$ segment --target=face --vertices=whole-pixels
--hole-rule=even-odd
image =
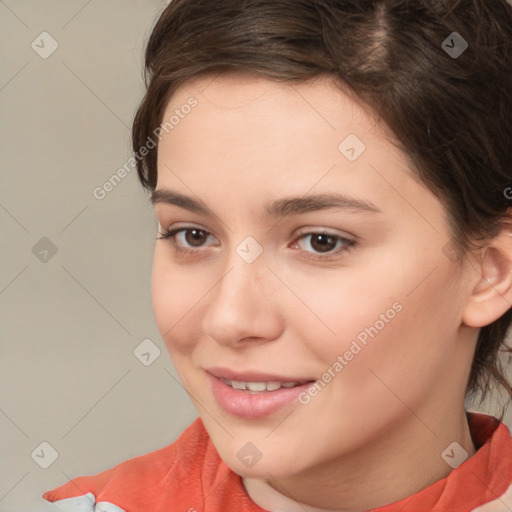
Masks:
[[[286,476],[341,461],[378,445],[391,432],[400,432],[413,410],[431,418],[435,411],[454,406],[449,397],[461,398],[472,351],[460,341],[465,288],[464,272],[458,272],[444,249],[451,236],[442,203],[415,177],[409,161],[391,140],[390,134],[364,107],[325,78],[302,84],[278,83],[243,75],[223,75],[186,82],[172,97],[163,119],[178,115],[158,146],[158,183],[153,197],[161,238],[156,242],[152,278],[153,305],[157,325],[179,374],[223,460],[236,472],[249,477]]]

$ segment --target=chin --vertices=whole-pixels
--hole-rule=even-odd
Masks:
[[[275,478],[277,479],[290,476],[291,474],[290,468],[294,465],[281,460],[279,462],[270,460],[266,461],[262,458],[251,469],[238,461],[240,460],[231,458],[228,460],[223,459],[225,463],[229,466],[231,470],[242,477],[247,478],[263,479],[267,480],[270,478]],[[294,467],[294,473],[297,468]]]

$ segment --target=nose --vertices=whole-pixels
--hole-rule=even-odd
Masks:
[[[236,348],[244,346],[248,343],[265,343],[279,338],[283,329],[283,321],[279,304],[279,281],[272,272],[265,264],[262,258],[252,263],[247,263],[235,254],[222,278],[209,295],[210,299],[206,313],[203,319],[203,328],[206,334],[219,344]]]

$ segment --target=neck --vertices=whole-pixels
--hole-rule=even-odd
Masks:
[[[386,431],[380,432],[378,438],[352,453],[286,478],[267,481],[275,490],[299,503],[322,509],[352,512],[376,508],[409,497],[448,475],[454,469],[440,456],[455,440],[471,457],[476,452],[471,436],[464,408],[454,409],[448,407],[443,413],[424,410],[413,413],[409,410],[400,425],[393,424]],[[457,446],[452,460],[460,457],[461,451]],[[429,418],[428,426],[421,418]],[[339,508],[340,503],[344,503],[344,509]],[[453,414],[453,410],[459,410],[459,414]],[[448,455],[453,455],[450,449]]]

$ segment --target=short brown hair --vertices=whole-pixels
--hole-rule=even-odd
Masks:
[[[150,36],[145,53],[145,77],[147,91],[134,118],[132,134],[133,150],[137,152],[160,124],[170,96],[184,82],[200,75],[233,71],[253,73],[271,80],[288,81],[306,81],[325,74],[334,76],[374,110],[393,132],[401,148],[411,159],[421,180],[444,204],[451,224],[455,254],[461,258],[469,248],[497,234],[509,214],[510,199],[505,192],[512,183],[512,8],[503,0],[173,0],[160,16]],[[468,393],[485,396],[493,383],[499,383],[512,393],[500,361],[500,348],[510,351],[504,343],[512,318],[510,308],[503,316],[480,331],[467,389]],[[139,178],[145,189],[154,190],[157,180],[157,147],[136,163]],[[461,55],[450,52],[457,45]]]

